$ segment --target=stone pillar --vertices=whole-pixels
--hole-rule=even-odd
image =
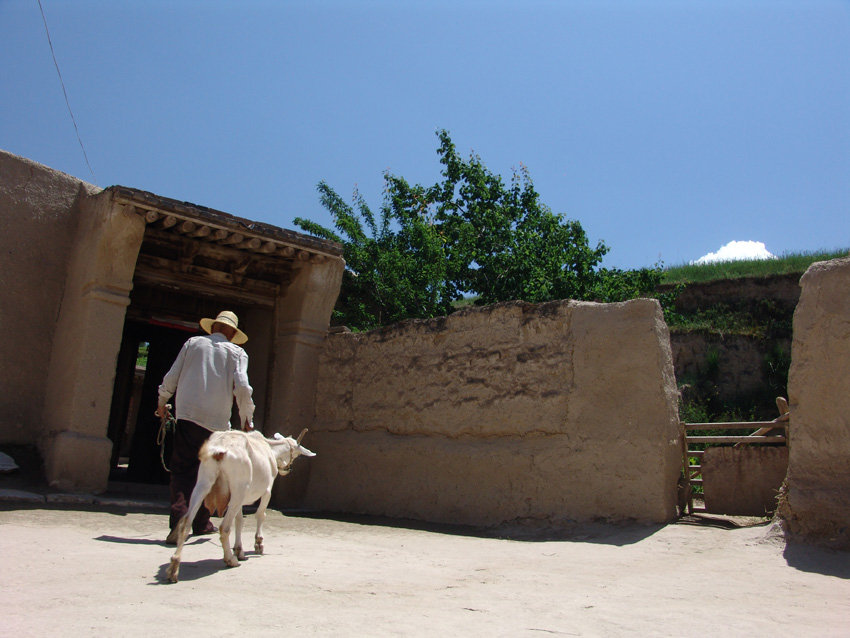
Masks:
[[[320,263],[304,262],[295,276],[284,297],[278,299],[275,314],[274,361],[271,368],[269,419],[264,425],[264,434],[270,436],[277,432],[286,435],[297,436],[302,429],[311,425],[314,417],[316,387],[319,353],[324,341],[335,302],[339,293],[344,266],[343,259],[328,259]],[[297,502],[305,488],[309,470],[308,463],[296,463],[292,472],[285,480],[278,483],[274,501],[277,506]],[[309,448],[309,440],[305,440],[303,444]]]
[[[801,279],[802,293],[794,315],[792,358],[788,386],[791,415],[789,430],[789,459],[785,490],[778,510],[784,526],[790,536],[846,550],[850,548],[850,259],[838,259],[813,264]]]
[[[132,207],[113,204],[110,193],[104,192],[81,201],[80,219],[67,271],[63,297],[53,341],[47,380],[44,413],[46,435],[42,443],[47,481],[51,486],[66,490],[101,492],[107,486],[112,443],[106,436],[118,353],[137,258],[144,234],[145,221]]]

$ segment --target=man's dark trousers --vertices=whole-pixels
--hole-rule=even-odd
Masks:
[[[181,419],[177,421],[174,436],[174,442],[170,465],[171,477],[170,485],[171,503],[169,526],[174,531],[180,519],[187,514],[192,492],[196,483],[200,463],[198,454],[202,445],[212,435],[211,431],[193,422]],[[209,510],[202,504],[192,524],[193,534],[209,533],[212,527]]]

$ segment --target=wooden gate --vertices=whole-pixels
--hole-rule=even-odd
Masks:
[[[705,484],[703,473],[706,450],[712,446],[730,446],[736,448],[758,444],[758,445],[787,446],[790,417],[787,400],[779,396],[776,401],[780,416],[775,420],[768,422],[683,423],[683,474],[688,514],[708,512],[704,489]],[[751,430],[750,434],[737,435],[721,434],[704,435],[695,433],[719,430]],[[695,506],[695,497],[699,498],[702,493],[702,506]],[[717,513],[733,514],[738,512],[712,512]]]

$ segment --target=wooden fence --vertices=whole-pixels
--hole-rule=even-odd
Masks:
[[[681,423],[684,432],[683,443],[683,473],[687,498],[687,510],[689,514],[706,511],[705,507],[694,507],[694,487],[703,485],[702,464],[704,449],[691,449],[694,444],[715,445],[734,444],[735,447],[752,444],[774,444],[787,445],[788,431],[790,416],[787,400],[779,396],[776,401],[780,414],[776,420],[765,422]],[[689,435],[690,432],[707,430],[754,430],[750,434],[740,435]],[[697,460],[695,464],[690,463],[692,458]]]

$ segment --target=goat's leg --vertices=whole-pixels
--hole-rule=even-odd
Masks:
[[[191,496],[188,512],[179,520],[177,528],[177,547],[166,572],[167,578],[172,582],[178,582],[180,565],[183,547],[191,529],[191,525],[203,501],[215,482],[216,476],[215,471],[211,471],[202,465],[196,484]]]
[[[177,526],[177,547],[175,552],[166,571],[166,575],[169,581],[174,583],[178,582],[179,576],[179,569],[183,547],[188,536],[191,525],[191,520],[188,515],[181,518]]]
[[[231,496],[228,504],[226,513],[221,523],[220,530],[220,539],[224,554],[224,561],[228,566],[233,567],[238,566],[238,560],[231,548],[229,538],[232,525],[235,518],[242,513],[242,504],[247,491],[247,485],[235,485],[231,484]]]
[[[180,561],[184,544],[190,533],[192,523],[204,499],[212,488],[217,477],[217,468],[201,464],[197,481],[192,493],[187,514],[178,521],[177,534],[177,548],[166,571],[166,575],[171,582],[178,582]]]
[[[223,551],[223,560],[228,566],[233,567],[238,566],[238,560],[234,555],[230,545],[230,529],[234,517],[231,511],[234,505],[233,499],[228,506],[228,511],[222,520],[220,528],[220,540]]]
[[[238,560],[234,555],[229,543],[230,543],[230,536],[229,529],[225,529],[223,522],[220,531],[220,540],[223,550],[223,559],[226,565],[232,567],[238,566]]]
[[[255,515],[257,523],[254,548],[256,553],[262,555],[264,551],[262,527],[264,522],[266,509],[270,499],[271,493],[271,489],[268,489],[262,497]]]
[[[235,540],[233,550],[237,560],[242,561],[246,560],[246,558],[243,547],[241,537],[243,525],[243,517],[242,508],[240,507],[235,518]]]

